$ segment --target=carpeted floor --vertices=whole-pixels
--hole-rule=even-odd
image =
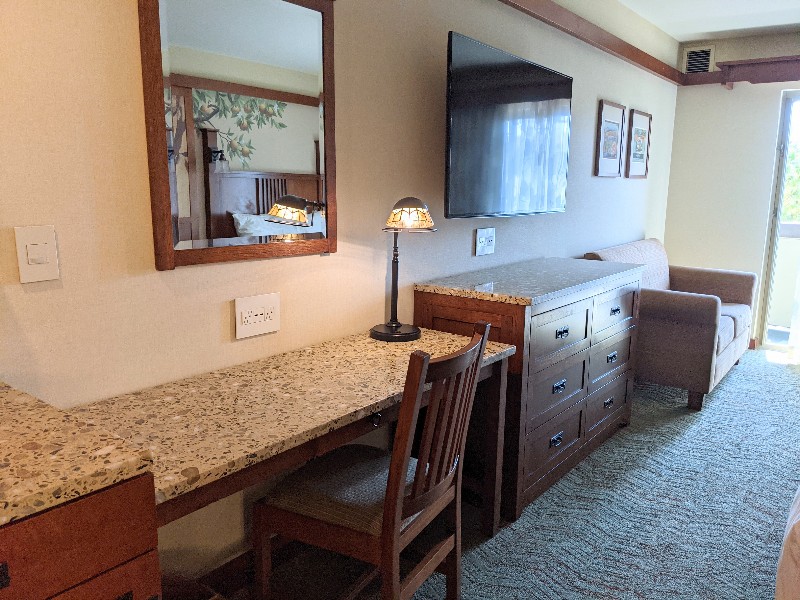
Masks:
[[[750,351],[709,397],[701,413],[687,411],[685,391],[644,384],[636,388],[631,425],[617,434],[526,509],[519,521],[505,526],[491,541],[479,535],[476,519],[466,518],[462,592],[465,599],[581,600],[586,599],[663,600],[679,599],[724,600],[766,600],[773,597],[774,575],[787,511],[800,481],[800,367],[771,363],[764,351]],[[331,597],[341,582],[359,574],[359,565],[311,548],[278,568],[273,581],[291,599],[314,600]],[[438,600],[444,597],[444,578],[436,574],[414,597],[421,600]],[[364,595],[365,600],[378,597],[374,590]]]

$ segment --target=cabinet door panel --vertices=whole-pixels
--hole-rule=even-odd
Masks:
[[[540,358],[557,352],[567,347],[582,342],[588,338],[591,313],[591,300],[573,303],[565,307],[534,316],[531,340],[533,358]]]
[[[565,360],[564,360],[537,374],[529,381],[529,388],[527,410],[527,431],[531,430],[576,401],[586,395],[588,381],[589,351],[585,350]]]
[[[602,343],[592,347],[590,351],[589,372],[589,394],[602,386],[621,373],[629,369],[629,363],[631,356],[631,347],[633,339],[633,329],[629,329],[614,336]]]
[[[586,425],[587,435],[591,436],[594,429],[611,417],[617,415],[619,411],[624,410],[629,402],[628,393],[628,377],[624,374],[587,397],[587,412]]]
[[[0,564],[7,564],[8,586],[0,590],[0,600],[37,600],[47,598],[156,548],[157,544],[157,530],[155,516],[155,495],[152,475],[148,473],[78,499],[66,504],[0,528]]]
[[[535,429],[527,436],[525,446],[525,471],[526,487],[530,485],[543,476],[565,458],[579,448],[581,442],[585,407],[585,401],[580,401],[560,414]]]
[[[109,571],[54,597],[53,600],[159,600],[161,595],[160,580],[160,573],[157,552],[153,551],[147,554]]]

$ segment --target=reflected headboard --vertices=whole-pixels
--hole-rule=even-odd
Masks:
[[[213,239],[237,237],[232,217],[232,213],[266,214],[277,199],[286,194],[291,194],[313,201],[320,201],[321,176],[312,174],[276,173],[248,171],[237,171],[226,173],[209,173],[208,239]]]

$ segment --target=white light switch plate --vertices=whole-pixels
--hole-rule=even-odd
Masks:
[[[27,283],[60,279],[58,253],[54,226],[27,226],[27,227],[14,227],[19,270],[21,283]]]
[[[279,293],[268,294],[234,299],[234,307],[236,324],[235,329],[236,340],[257,335],[278,331],[280,327],[280,297]]]
[[[475,256],[481,256],[494,253],[495,247],[495,228],[476,228]]]

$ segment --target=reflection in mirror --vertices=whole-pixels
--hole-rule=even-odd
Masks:
[[[175,250],[292,242],[325,238],[327,231],[326,206],[322,13],[280,0],[217,0],[213,3],[190,0],[159,0],[167,162],[169,177],[172,241]],[[287,196],[298,197],[305,212],[302,219],[278,219],[269,215],[278,200]]]

